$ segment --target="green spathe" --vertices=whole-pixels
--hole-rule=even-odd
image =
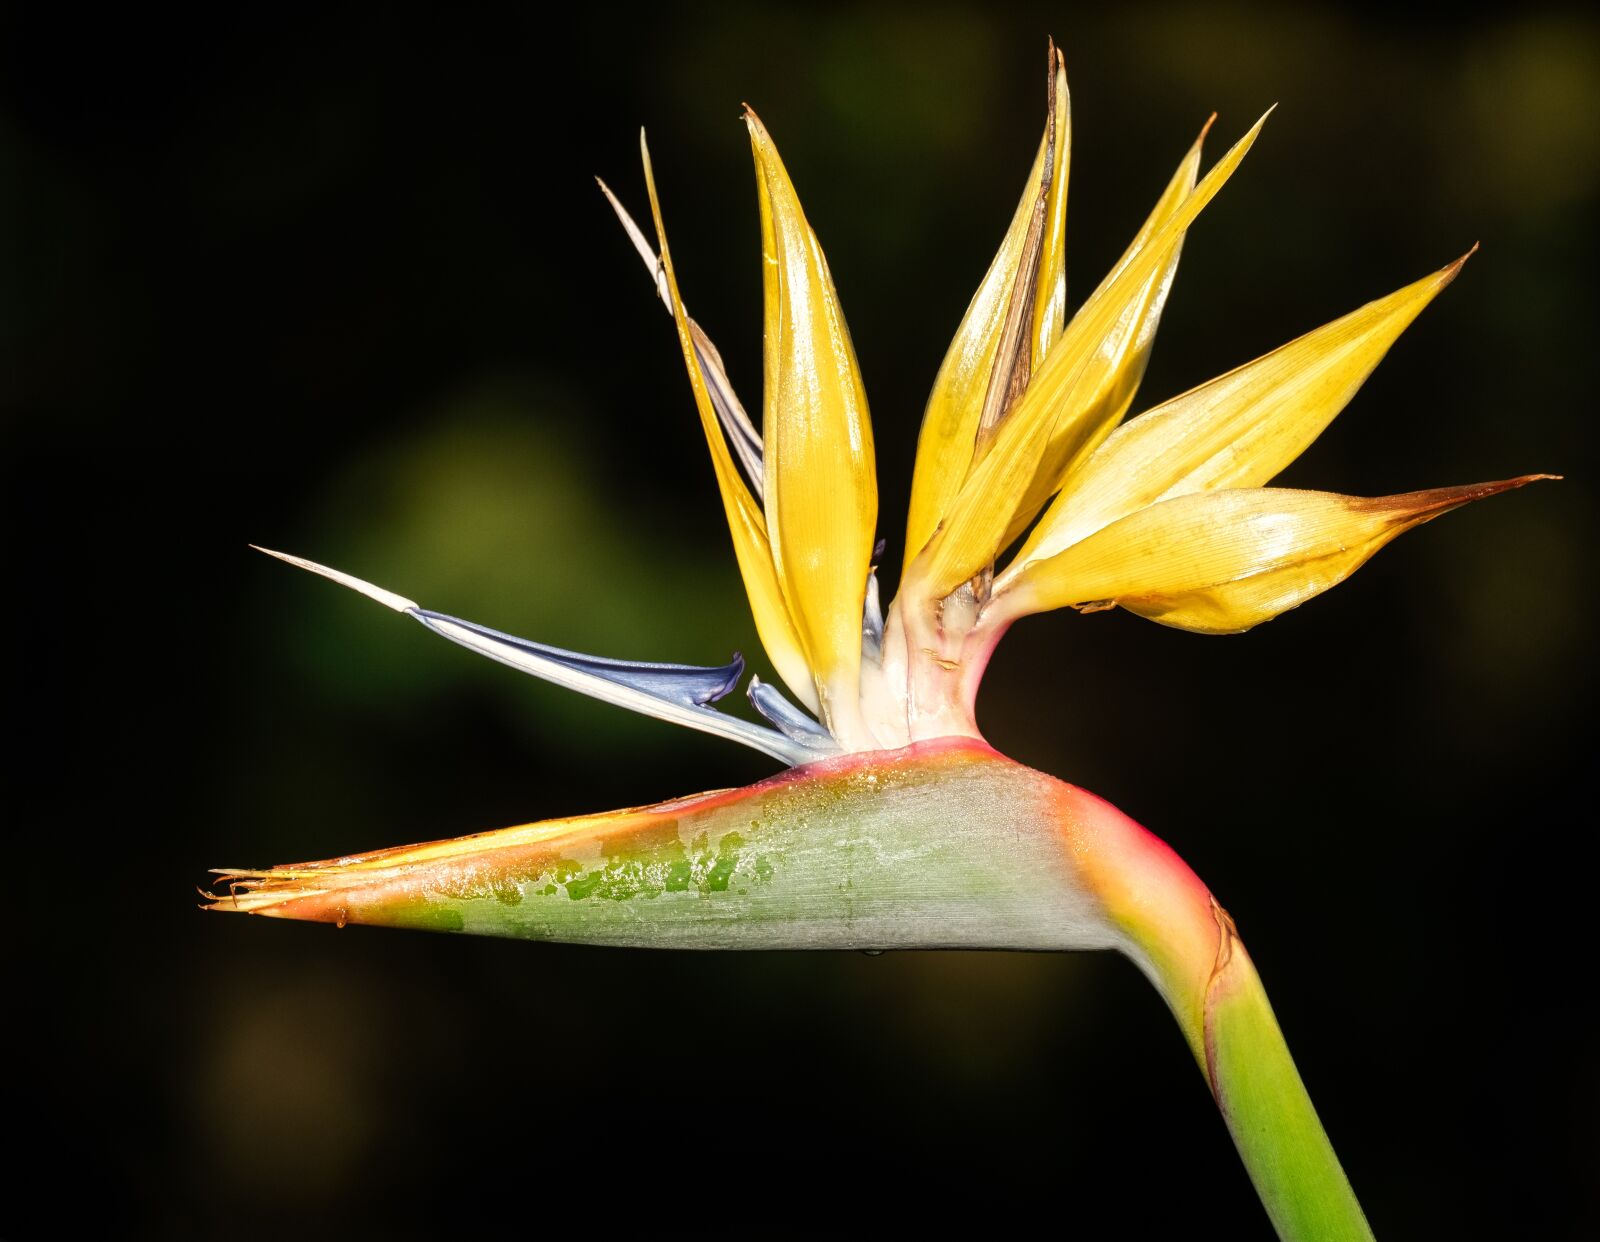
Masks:
[[[970,739],[949,739],[894,751],[847,755],[799,768],[757,785],[637,809],[266,871],[226,873],[234,891],[213,908],[342,924],[357,923],[602,945],[689,949],[888,949],[893,948],[1118,949],[1134,961],[1160,989],[1202,1069],[1273,1223],[1285,1239],[1361,1239],[1372,1235],[1299,1078],[1256,972],[1226,911],[1170,848],[1100,798],[1011,761]]]
[[[540,827],[484,834],[458,842],[239,875],[237,896],[217,906],[287,917],[620,946],[705,949],[1110,948],[1119,938],[1062,849],[1056,806],[1065,785],[971,742],[912,748],[924,761],[905,763],[906,751],[853,756],[812,765],[747,789]]]

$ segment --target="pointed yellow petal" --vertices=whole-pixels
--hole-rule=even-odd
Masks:
[[[1123,419],[1143,379],[1161,317],[1180,260],[1183,236],[1179,234],[1143,286],[1131,292],[1124,311],[1063,400],[1067,405],[1069,416],[1060,418],[1030,484],[1005,535],[1002,547],[1012,543],[1062,484],[1076,464],[1084,459]],[[1213,120],[1208,120],[1136,237],[1080,312],[1086,311],[1153,240],[1195,187],[1203,142]],[[1069,325],[1076,344],[1082,344]]]
[[[1050,557],[1113,521],[1159,500],[1194,491],[1262,486],[1295,459],[1342,410],[1401,333],[1442,288],[1453,280],[1467,255],[1437,272],[1371,303],[1252,362],[1153,409],[1117,429],[1071,476],[1002,579],[1034,560]]]
[[[859,677],[863,608],[875,531],[877,500],[872,432],[857,363],[826,261],[773,144],[757,116],[746,111],[759,189],[765,281],[765,389],[764,422],[766,520],[778,580],[812,668],[822,709],[835,736],[849,746],[859,729]]]
[[[1065,322],[1066,283],[1065,278],[1065,219],[1071,147],[1071,109],[1063,55],[1051,42],[1053,106],[1052,111],[1053,136],[1055,148],[1051,176],[1046,198],[1044,225],[1033,311],[1033,341],[1031,369],[1036,371],[1060,336]]]
[[[940,368],[927,403],[920,432],[908,518],[904,563],[908,567],[934,532],[975,459],[980,421],[991,385],[1013,295],[1023,266],[1036,213],[1040,216],[1039,275],[1035,295],[1030,367],[1037,367],[1049,343],[1059,335],[1064,304],[1064,210],[1070,137],[1066,80],[1058,53],[1053,49],[1055,105],[1008,230],[960,324]],[[1042,185],[1053,122],[1055,147],[1049,186]]]
[[[1042,143],[1027,185],[1003,242],[967,310],[941,366],[927,404],[920,432],[907,527],[905,562],[907,566],[925,546],[972,465],[977,431],[1013,286],[1038,197],[1038,183],[1044,155]]]
[[[709,393],[697,353],[693,326],[679,292],[656,191],[648,148],[641,130],[641,156],[657,236],[660,258],[677,332],[732,536],[737,560],[761,642],[781,680],[814,712],[818,709],[811,668],[779,585],[763,515],[736,469]]]
[[[1008,610],[1013,616],[1071,605],[1090,610],[1118,605],[1164,624],[1202,633],[1237,633],[1268,620],[1341,582],[1398,534],[1462,505],[1552,475],[1532,475],[1503,481],[1372,498],[1286,489],[1231,489],[1187,494],[1140,510],[1108,526],[1050,559],[1034,562],[1019,576]]]
[[[1138,339],[1126,317],[1147,301],[1146,287],[1167,265],[1184,232],[1242,161],[1266,120],[1264,115],[1179,204],[1176,210],[1080,310],[959,491],[944,522],[914,566],[912,576],[918,594],[937,600],[993,562],[1017,527],[1033,517],[1021,508],[1047,451],[1059,452],[1069,460],[1088,438],[1103,430],[1099,395],[1117,372],[1103,364],[1108,344],[1116,343],[1112,351],[1120,359],[1124,339]]]

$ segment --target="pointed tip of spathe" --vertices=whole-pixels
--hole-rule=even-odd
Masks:
[[[355,591],[397,612],[406,613],[416,611],[420,606],[411,600],[348,574],[300,557],[249,543],[250,548],[312,573],[316,574]]]
[[[1195,141],[1194,145],[1197,149],[1202,145],[1219,117],[1217,111],[1212,111],[1203,124]]]

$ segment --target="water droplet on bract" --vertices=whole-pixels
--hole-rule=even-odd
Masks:
[[[336,927],[341,929],[346,926],[347,918],[347,911],[345,907],[340,907],[337,912],[336,917]]]
[[[865,949],[860,952],[866,956],[873,957],[882,956],[886,950],[878,949]]]

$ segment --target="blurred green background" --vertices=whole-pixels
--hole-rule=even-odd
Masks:
[[[1183,390],[1484,244],[1286,483],[1371,494],[1550,470],[1570,477],[1461,512],[1404,539],[1339,590],[1242,639],[1200,639],[1119,614],[1032,620],[1000,647],[979,710],[997,747],[1108,797],[1175,844],[1238,919],[1323,1117],[1381,1237],[1594,1236],[1600,1063],[1578,1005],[1592,972],[1591,818],[1578,798],[1593,685],[1596,202],[1600,179],[1600,22],[1582,6],[1414,14],[1308,5],[804,7],[749,3],[627,16],[600,5],[553,20],[521,9],[452,13],[86,11],[13,5],[0,20],[0,169],[7,268],[0,289],[8,503],[13,509],[12,770],[12,1056],[3,1109],[25,1153],[0,1214],[6,1237],[58,1236],[76,1205],[38,1190],[65,1173],[122,1236],[360,1236],[701,1228],[744,1232],[976,1219],[998,1232],[1037,1218],[1072,1236],[1267,1235],[1267,1225],[1173,1023],[1133,968],[1103,955],[673,956],[203,917],[193,906],[207,867],[318,857],[748,782],[773,770],[764,757],[584,700],[472,657],[348,594],[244,550],[247,540],[302,553],[496,628],[611,655],[714,663],[739,648],[765,676],[670,328],[590,176],[644,210],[635,131],[647,123],[686,295],[752,406],[760,389],[759,255],[741,100],[762,111],[829,254],[871,395],[892,566],[926,387],[1013,208],[1041,126],[1045,34],[1064,45],[1074,98],[1068,299],[1082,297],[1122,249],[1207,114],[1220,111],[1213,158],[1273,101],[1281,105],[1241,171],[1192,231],[1139,406]]]

